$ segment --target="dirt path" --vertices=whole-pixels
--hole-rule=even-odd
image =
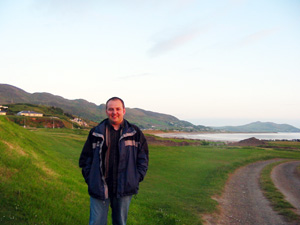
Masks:
[[[285,197],[287,201],[288,201],[296,208],[295,212],[300,215],[300,174],[298,170],[297,172],[297,168],[300,164],[300,161],[293,161],[289,162],[283,163],[277,166],[272,170],[271,177],[275,185]]]
[[[273,211],[268,200],[264,197],[259,184],[259,178],[262,170],[266,165],[280,160],[276,159],[273,159],[271,160],[257,162],[238,169],[230,178],[226,184],[224,194],[220,199],[216,199],[220,205],[220,214],[210,217],[206,217],[206,224],[223,225],[289,225],[294,223],[287,223],[282,216]]]

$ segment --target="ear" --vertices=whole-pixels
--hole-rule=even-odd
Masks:
[[[127,114],[126,113],[126,109],[124,107],[123,111],[123,115]]]

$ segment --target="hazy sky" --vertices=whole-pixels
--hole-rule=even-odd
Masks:
[[[127,107],[136,108],[174,115],[179,119],[202,125],[239,125],[259,120],[265,122],[288,123],[300,128],[300,0],[198,0],[112,0],[108,1],[92,0],[0,0],[0,82],[16,86],[30,93],[39,92],[47,92],[69,99],[81,98],[97,104],[105,103],[110,96],[118,96],[123,98]]]

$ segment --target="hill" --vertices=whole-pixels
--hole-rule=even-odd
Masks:
[[[95,104],[82,99],[70,100],[64,98],[60,96],[55,95],[48,93],[35,93],[31,94],[21,89],[11,85],[5,84],[0,84],[0,104],[25,103],[40,105],[52,106],[60,108],[65,112],[86,119],[96,122],[99,122],[105,118],[106,118],[105,111],[105,103],[98,106]],[[141,127],[143,129],[173,130],[188,131],[208,131],[212,130],[211,128],[199,125],[197,126],[189,122],[180,120],[173,116],[165,114],[148,111],[142,109],[136,108],[126,108],[126,113],[125,118]]]
[[[63,109],[65,112],[82,117],[95,121],[99,120],[105,116],[104,112],[99,114],[99,107],[95,104],[82,99],[70,100],[63,98],[63,97],[44,92],[40,93],[35,93],[31,94],[21,89],[11,85],[5,84],[0,84],[0,104],[28,103],[33,104],[39,105],[54,106]]]
[[[228,126],[218,127],[214,127],[212,128],[216,129],[229,132],[300,132],[300,129],[297,128],[293,126],[286,124],[278,124],[270,122],[262,122],[259,121],[240,126]]]
[[[88,131],[73,129],[47,129],[51,134],[55,131],[66,132],[58,135],[46,135],[42,129],[36,132],[25,129],[7,120],[7,117],[0,117],[0,194],[0,224],[18,224],[22,225],[29,224],[86,224],[87,216],[82,213],[83,208],[88,207],[88,203],[86,200],[86,186],[82,180],[78,166],[78,155]]]
[[[48,128],[90,128],[98,124],[89,120],[84,120],[77,118],[69,113],[65,113],[62,109],[57,107],[51,106],[38,105],[26,103],[18,103],[14,104],[5,104],[8,108],[6,111],[8,119],[20,125],[25,127]],[[33,111],[44,115],[41,117],[30,117],[18,116],[17,113],[21,111]]]

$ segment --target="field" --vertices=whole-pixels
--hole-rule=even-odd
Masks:
[[[0,224],[20,224],[79,225],[88,223],[89,211],[89,197],[87,193],[87,188],[78,165],[78,159],[88,131],[67,129],[45,129],[27,130],[9,121],[4,117],[0,117]],[[270,148],[242,147],[214,146],[205,145],[197,146],[175,146],[149,145],[150,159],[149,170],[145,179],[141,184],[139,194],[133,198],[129,215],[128,224],[132,225],[150,224],[156,225],[163,224],[202,224],[202,215],[215,211],[217,204],[211,197],[221,193],[228,175],[237,168],[251,162],[272,158],[295,158],[300,159],[300,152],[294,148],[287,151],[283,149],[274,150]]]

